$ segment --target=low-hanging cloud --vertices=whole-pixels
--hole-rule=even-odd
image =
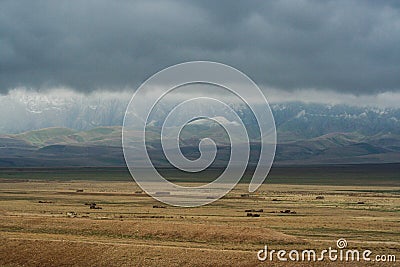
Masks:
[[[84,92],[99,90],[117,90],[136,87],[153,73],[173,64],[193,60],[210,60],[229,64],[245,72],[260,85],[290,91],[297,89],[308,88],[354,94],[374,94],[391,91],[400,91],[400,6],[394,2],[388,1],[185,1],[76,1],[19,1],[0,1],[0,93],[7,93],[10,89],[21,86],[39,89],[65,86]]]

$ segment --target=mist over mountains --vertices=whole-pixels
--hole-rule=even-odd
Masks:
[[[125,166],[121,145],[121,127],[125,111],[129,98],[127,94],[116,94],[112,97],[87,97],[81,96],[67,97],[63,95],[35,95],[17,94],[0,98],[0,167],[89,166]],[[275,164],[316,164],[377,163],[400,162],[400,108],[384,108],[293,102],[271,104],[277,129],[278,146],[275,160]],[[183,137],[181,141],[182,149],[188,157],[196,158],[198,154],[198,144],[199,138],[208,136],[216,140],[220,155],[215,162],[216,166],[221,165],[229,158],[229,143],[222,128],[205,120],[191,123],[182,133]],[[158,141],[158,135],[163,119],[170,108],[167,104],[159,108],[149,125],[150,137],[149,146],[152,159],[161,165],[165,164]],[[254,117],[245,105],[231,104],[233,108],[244,122],[249,131],[252,149],[251,165],[256,163],[259,140],[257,136],[257,125]]]
[[[101,126],[109,126],[122,125],[123,116],[128,102],[131,96],[127,94],[122,94],[100,93],[94,96],[89,97],[82,94],[74,94],[70,92],[61,90],[55,92],[47,93],[27,92],[24,90],[15,90],[6,95],[0,97],[0,134],[20,133],[27,131],[51,127],[63,127],[78,130],[86,130]]]
[[[62,127],[80,131],[86,131],[97,127],[112,126],[121,126],[126,108],[131,96],[131,93],[100,93],[90,97],[80,94],[71,94],[62,91],[50,94],[28,93],[16,90],[6,96],[0,96],[0,134],[16,134],[28,131],[52,127]],[[295,141],[315,137],[334,132],[356,132],[365,136],[372,136],[378,134],[400,134],[400,108],[386,108],[353,106],[295,102],[286,103],[272,103],[271,107],[277,128],[279,141]],[[250,124],[255,124],[254,116],[252,116],[250,110],[241,104],[232,104],[232,108],[237,111],[242,120]],[[161,125],[163,116],[172,108],[167,105],[158,109],[159,113],[154,118],[156,125]]]

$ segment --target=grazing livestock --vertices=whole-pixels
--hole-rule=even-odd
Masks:
[[[263,212],[263,209],[247,209],[249,210],[245,210],[245,212]]]
[[[247,213],[247,217],[260,217],[260,214],[251,213]]]
[[[294,211],[289,210],[291,209],[287,209],[285,210],[281,210],[280,213],[291,214],[295,214],[298,212]]]
[[[101,209],[103,208],[96,205],[98,204],[95,203],[90,203],[90,209]]]
[[[77,217],[77,213],[73,211],[68,212],[66,213],[67,217],[73,218]]]

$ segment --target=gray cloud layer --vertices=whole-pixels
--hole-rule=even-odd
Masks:
[[[92,91],[98,89],[118,89],[137,86],[155,72],[169,65],[192,60],[212,60],[229,64],[245,72],[258,83],[279,89],[291,90],[300,88],[327,89],[356,94],[369,94],[388,91],[400,91],[400,6],[393,2],[373,1],[205,1],[68,1],[0,1],[0,94],[18,86],[41,88],[65,86],[82,91]]]

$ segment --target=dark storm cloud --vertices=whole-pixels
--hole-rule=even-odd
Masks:
[[[34,87],[38,89],[59,86],[66,86],[82,91],[101,89],[114,90],[137,86],[155,72],[169,65],[192,60],[212,60],[229,64],[245,72],[260,84],[286,90],[302,88],[327,89],[348,93],[363,94],[400,90],[400,7],[393,2],[374,1],[272,1],[267,3],[263,1],[125,1],[16,1],[0,1],[0,93],[18,86]]]

